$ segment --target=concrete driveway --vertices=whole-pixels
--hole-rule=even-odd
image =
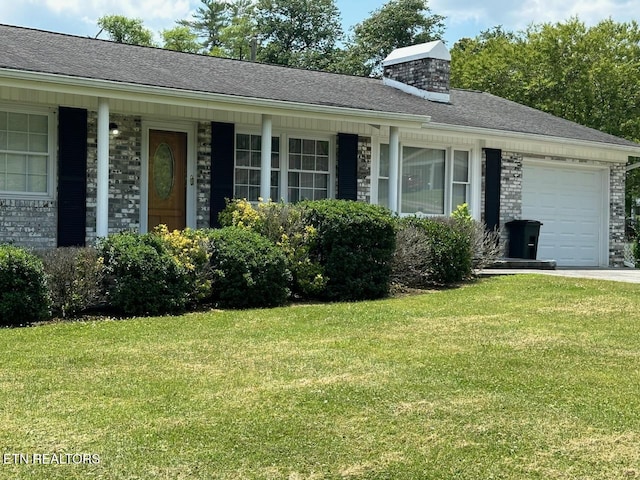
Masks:
[[[558,268],[554,270],[520,269],[484,269],[479,272],[479,276],[509,275],[512,274],[537,274],[581,278],[604,280],[632,283],[640,283],[640,269],[624,268]]]

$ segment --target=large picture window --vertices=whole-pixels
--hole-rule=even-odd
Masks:
[[[401,213],[444,214],[445,182],[445,165],[446,151],[438,149],[409,147],[403,147],[402,156]]]
[[[24,194],[45,195],[49,193],[50,150],[49,133],[49,115],[45,114],[25,113],[0,110],[0,192],[11,194]]]
[[[469,202],[470,190],[470,152],[465,150],[428,148],[409,146],[403,146],[400,152],[401,175],[398,187],[400,194],[399,214],[414,214],[437,215],[448,214],[459,205]],[[389,207],[389,144],[380,144],[377,187],[377,204]]]
[[[316,200],[328,198],[330,176],[329,163],[329,141],[296,138],[290,137],[288,144],[289,148],[288,177],[288,201],[294,202],[306,199],[311,200]]]
[[[261,163],[261,144],[262,140],[261,135],[241,134],[236,134],[236,141],[235,176],[234,194],[236,198],[243,198],[253,202],[258,202],[260,195]],[[280,198],[279,180],[280,160],[280,141],[279,137],[272,137],[271,174],[271,199],[277,202]]]

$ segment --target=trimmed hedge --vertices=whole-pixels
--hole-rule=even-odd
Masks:
[[[302,203],[304,222],[317,229],[317,237],[311,253],[323,267],[327,282],[321,297],[330,300],[343,301],[373,299],[384,297],[389,294],[392,256],[395,246],[395,221],[390,212],[383,207],[359,202],[340,200],[323,200]]]
[[[42,261],[36,256],[21,248],[9,245],[0,245],[0,326],[18,326],[48,319],[50,315],[49,309],[50,304]]]
[[[98,247],[103,259],[105,271],[105,284],[107,300],[111,306],[126,315],[154,315],[184,311],[189,299],[192,289],[187,270],[177,259],[172,256],[166,244],[160,236],[151,233],[142,235],[131,232],[125,232],[102,239]]]
[[[317,243],[317,230],[312,226],[307,224],[303,215],[304,209],[301,204],[293,204],[281,202],[263,202],[254,207],[245,199],[227,200],[227,206],[219,215],[219,220],[222,226],[234,226],[252,230],[266,237],[279,247],[284,252],[291,275],[290,289],[295,297],[302,298],[316,298],[321,297],[326,288],[327,283],[323,267],[317,259],[311,253]]]
[[[0,250],[0,325],[22,324],[48,318],[51,305],[56,314],[64,317],[76,315],[91,307],[105,306],[126,315],[155,315],[177,313],[201,304],[212,304],[230,308],[272,307],[285,304],[292,294],[297,298],[317,298],[333,301],[350,301],[381,298],[388,295],[392,281],[411,288],[456,283],[470,277],[474,252],[488,257],[484,244],[495,247],[471,218],[466,207],[458,209],[451,218],[429,219],[410,218],[398,219],[383,207],[345,200],[308,201],[292,204],[266,202],[254,207],[245,200],[232,200],[220,217],[229,226],[221,229],[170,231],[164,225],[147,234],[124,232],[101,240],[97,249],[55,249],[41,253],[44,262],[20,248],[4,246]],[[478,239],[484,243],[477,248]]]
[[[207,235],[209,242],[210,264],[212,280],[211,300],[224,307],[239,308],[272,307],[285,304],[290,292],[288,287],[291,279],[284,252],[265,237],[248,229],[239,227],[227,227],[217,230],[210,230]]]

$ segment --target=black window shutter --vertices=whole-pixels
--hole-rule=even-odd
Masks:
[[[485,177],[485,222],[488,230],[494,230],[500,226],[500,204],[501,182],[501,162],[502,152],[498,149],[485,149],[486,166]]]
[[[338,199],[357,200],[358,155],[358,135],[338,133]]]
[[[86,246],[86,233],[87,161],[87,111],[83,109],[60,107],[58,118],[58,146],[59,150],[58,165],[58,216],[57,243],[58,247]]]
[[[210,209],[210,227],[219,227],[218,215],[225,207],[225,199],[231,199],[234,195],[234,158],[235,136],[235,124],[212,122],[211,153],[211,186]]]

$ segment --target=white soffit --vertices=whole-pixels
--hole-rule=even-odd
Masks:
[[[439,40],[425,43],[396,49],[389,54],[383,61],[383,66],[388,66],[426,58],[430,58],[450,61],[451,57],[449,52],[443,41]]]

